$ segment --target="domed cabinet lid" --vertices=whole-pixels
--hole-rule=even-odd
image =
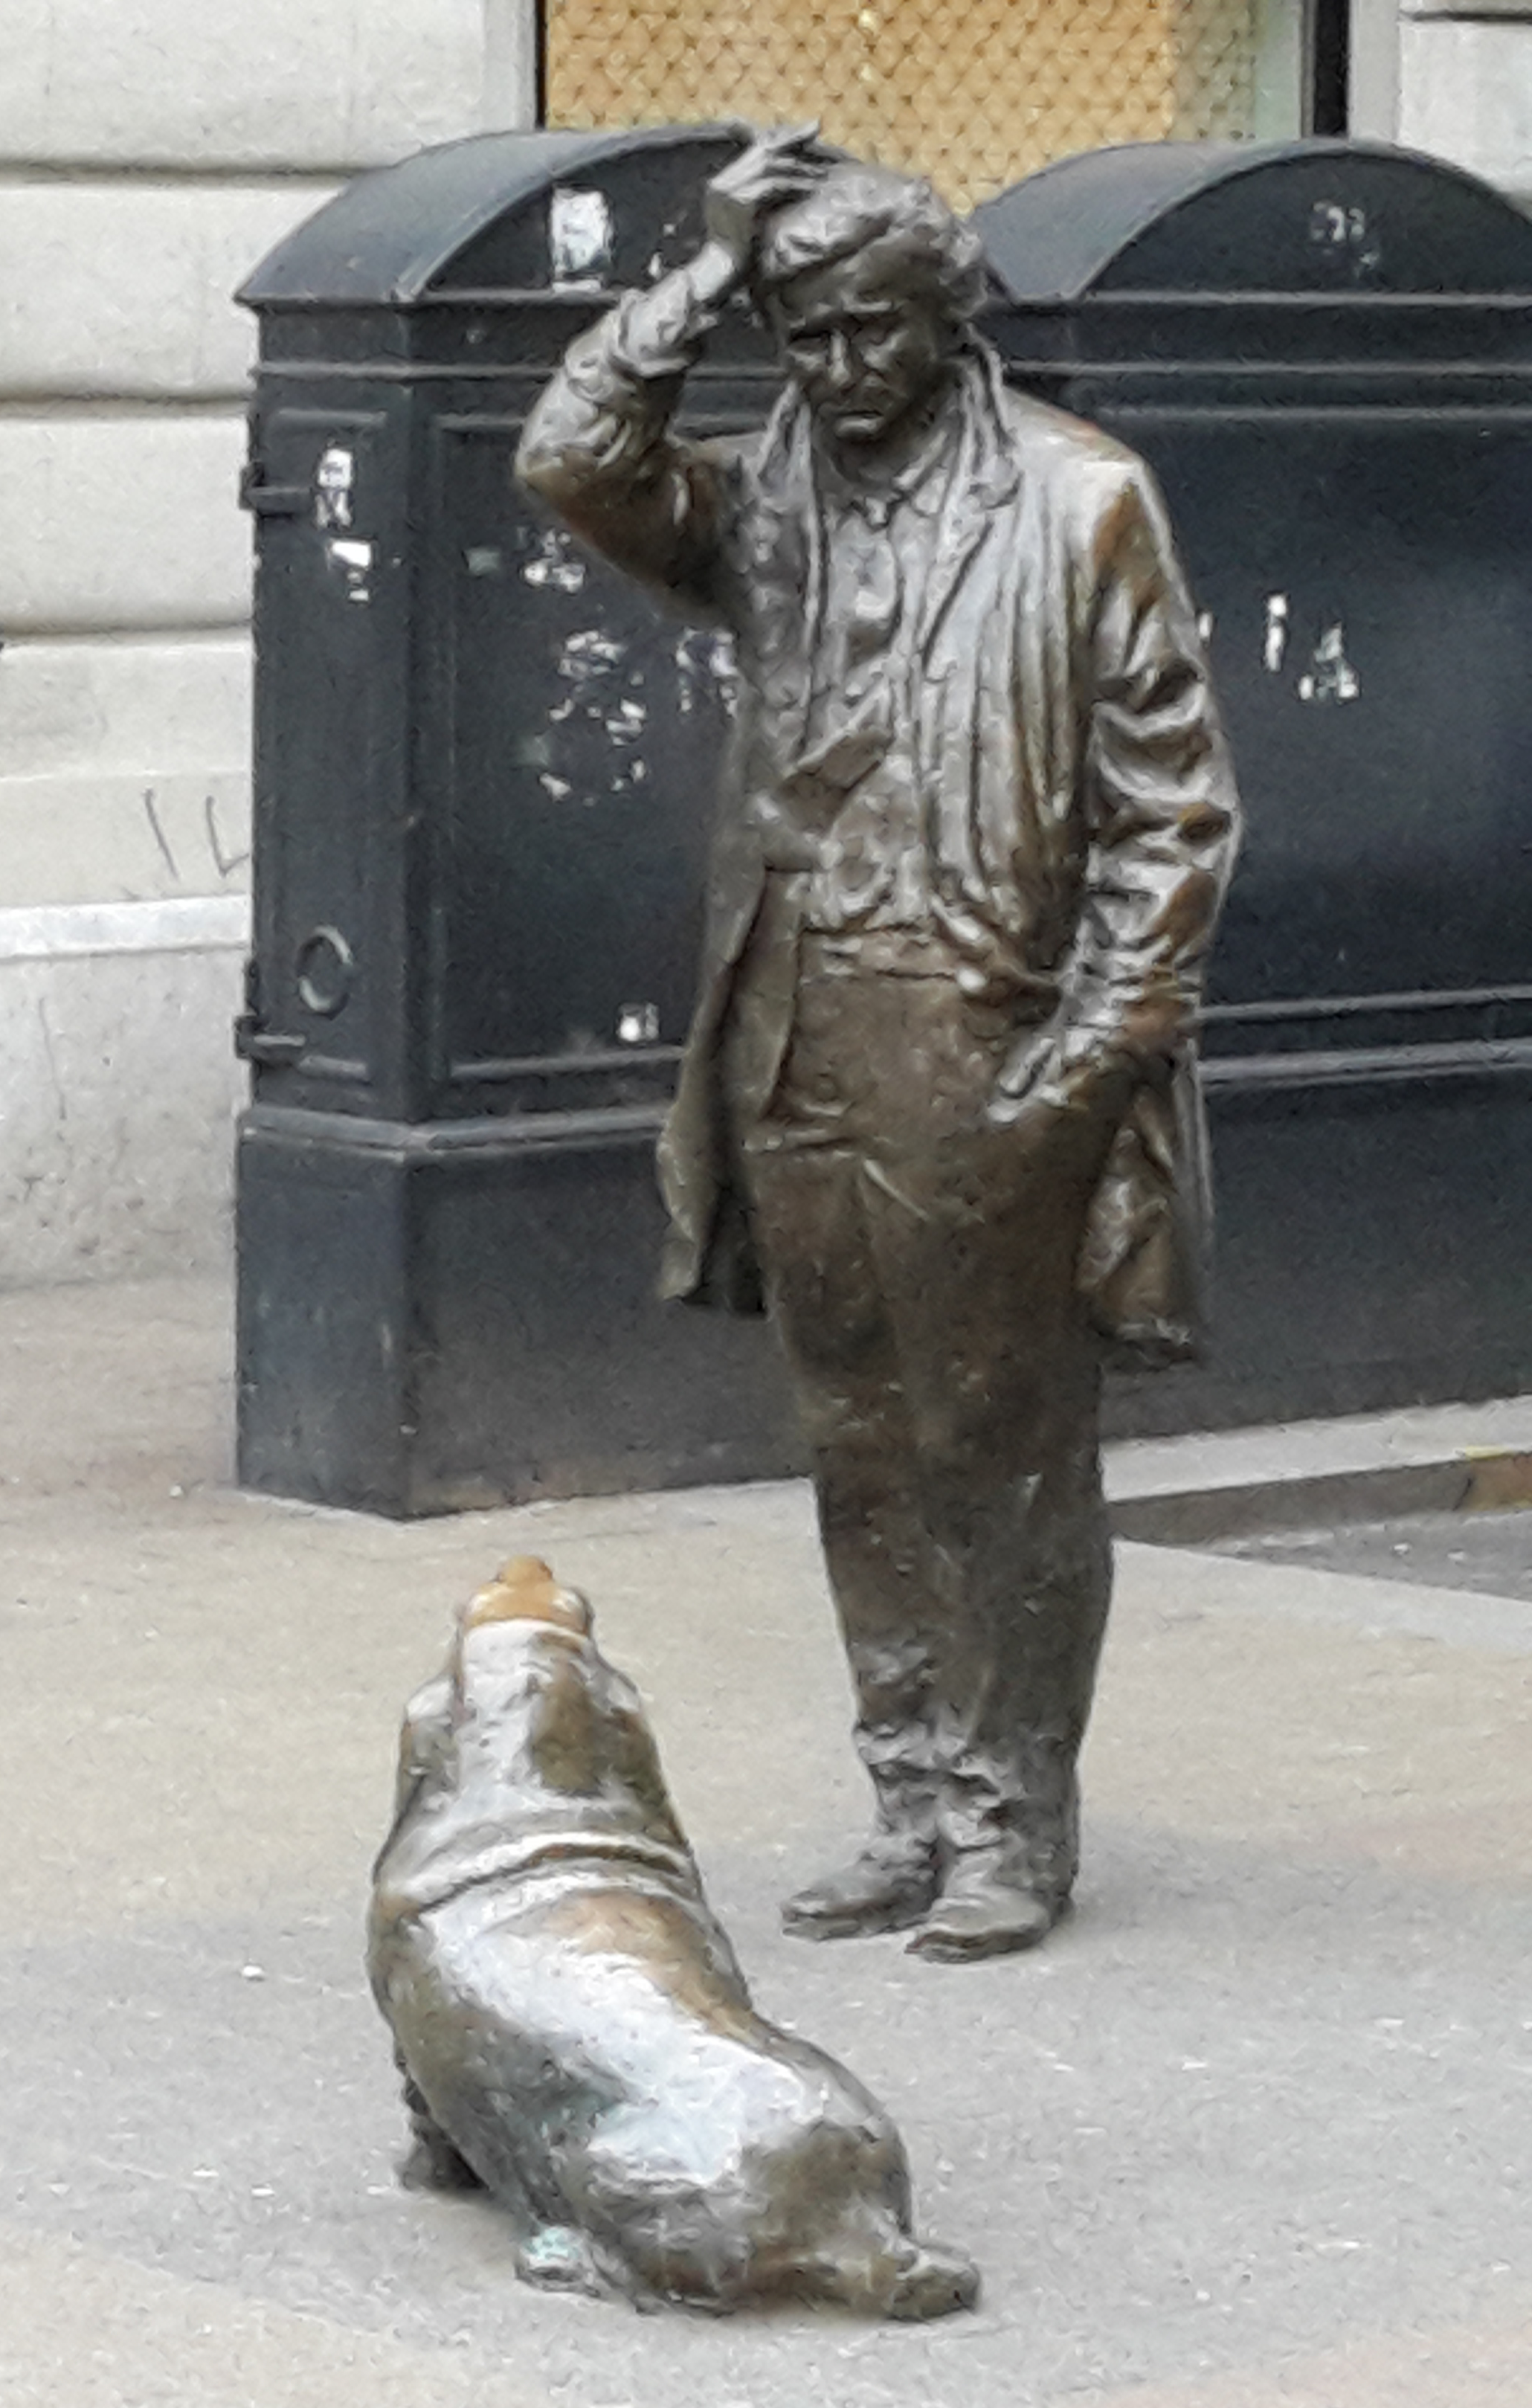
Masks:
[[[237,297],[253,309],[408,309],[450,294],[599,291],[644,282],[691,252],[702,239],[701,198],[704,182],[741,147],[738,129],[702,126],[586,133],[505,133],[481,135],[420,152],[397,165],[359,176],[279,245],[250,276]]]
[[[1316,139],[1267,144],[1236,142],[1144,143],[1092,151],[1058,162],[1023,180],[973,214],[995,278],[1013,305],[1046,304],[1145,292],[1339,295],[1532,294],[1532,221],[1498,192],[1465,171],[1423,154],[1378,143]]]

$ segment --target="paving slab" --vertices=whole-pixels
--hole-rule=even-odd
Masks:
[[[804,1488],[795,1484],[586,1500],[405,1526],[240,1497],[228,1486],[227,1297],[212,1283],[0,1297],[0,1487],[9,1810],[0,1862],[0,2042],[7,2057],[0,2207],[0,2400],[29,2408],[274,2408],[386,2401],[394,2408],[1521,2408],[1532,2392],[1532,1611],[1521,1599],[1126,1543],[1086,1771],[1086,1858],[1077,1914],[1037,1956],[966,1969],[917,1964],[895,1939],[810,1948],[780,1934],[776,1899],[831,1857],[864,1810],[846,1735],[850,1706]],[[386,2042],[360,1971],[367,1867],[386,1818],[398,1704],[439,1652],[454,1607],[507,1554],[533,1548],[593,1596],[601,1642],[645,1690],[680,1811],[764,2009],[839,2053],[886,2100],[909,2142],[922,2223],[981,2259],[981,2312],[919,2329],[791,2311],[719,2321],[539,2298],[513,2281],[504,2226],[484,2205],[403,2194],[392,2180],[401,2132]]]
[[[1532,1608],[1532,1513],[1525,1505],[1508,1511],[1481,1510],[1402,1514],[1384,1520],[1365,1520],[1310,1529],[1283,1527],[1214,1542],[1218,1551],[1268,1562],[1288,1562],[1301,1568],[1353,1571],[1381,1579],[1477,1593],[1496,1600],[1516,1599]]]

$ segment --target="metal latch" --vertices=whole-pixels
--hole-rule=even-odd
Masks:
[[[262,1026],[254,1014],[247,1011],[237,1016],[234,1023],[234,1045],[236,1057],[260,1065],[278,1067],[295,1063],[305,1054],[308,1040],[303,1035],[272,1031]]]
[[[312,493],[308,486],[265,484],[261,481],[261,468],[257,462],[250,462],[242,471],[239,487],[239,506],[262,517],[299,517],[307,514],[312,504]]]
[[[263,1025],[259,1006],[259,969],[254,954],[246,957],[244,971],[244,1008],[233,1023],[234,1048],[237,1057],[260,1065],[278,1067],[297,1062],[307,1050],[307,1039],[302,1034],[275,1032]]]

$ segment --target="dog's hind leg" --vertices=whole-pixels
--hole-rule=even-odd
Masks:
[[[435,2119],[422,2093],[399,2055],[395,2059],[401,2078],[403,2098],[410,2128],[410,2145],[398,2166],[398,2179],[405,2188],[448,2192],[467,2192],[484,2188],[480,2178]]]
[[[957,2251],[900,2237],[867,2256],[851,2254],[824,2282],[824,2294],[857,2312],[904,2320],[922,2320],[971,2308],[977,2303],[981,2281],[972,2260]]]
[[[516,2247],[516,2270],[521,2278],[537,2288],[552,2291],[575,2292],[600,2299],[623,2299],[640,2305],[649,2303],[641,2295],[642,2288],[629,2270],[584,2232],[573,2225],[547,2225],[534,2231]]]

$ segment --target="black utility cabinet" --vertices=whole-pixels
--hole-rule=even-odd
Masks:
[[[1114,1402],[1118,1426],[1162,1428],[1496,1393],[1532,1384],[1532,229],[1502,195],[1447,165],[1375,144],[1314,141],[1282,146],[1151,144],[1083,155],[1038,173],[976,213],[1003,300],[987,322],[1017,380],[1120,435],[1158,471],[1206,624],[1249,818],[1246,844],[1214,954],[1205,1047],[1219,1219],[1212,1343],[1206,1367],[1130,1386]]]
[[[764,1331],[653,1299],[661,1227],[651,1154],[688,1016],[727,660],[715,638],[666,621],[626,581],[580,552],[512,491],[511,456],[527,407],[573,335],[615,296],[688,254],[700,238],[699,189],[738,140],[707,129],[597,136],[486,136],[424,153],[352,183],[262,265],[241,296],[260,316],[261,351],[246,496],[256,524],[255,938],[239,1045],[253,1072],[238,1165],[239,1476],[254,1488],[402,1515],[554,1494],[764,1474],[793,1465],[790,1413]],[[742,308],[727,313],[687,392],[687,423],[704,433],[759,423],[776,382],[765,340]]]

